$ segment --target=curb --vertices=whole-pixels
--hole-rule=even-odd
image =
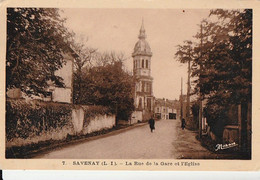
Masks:
[[[72,140],[68,142],[65,142],[57,143],[53,145],[47,146],[34,151],[28,152],[28,154],[24,155],[24,157],[18,159],[29,158],[33,158],[41,153],[43,154],[37,157],[39,157],[43,156],[45,154],[56,149],[58,149],[66,147],[73,145],[80,144],[78,143],[86,142],[103,138],[119,134],[128,130],[135,129],[133,128],[141,127],[148,124],[145,122],[141,122],[143,123],[139,123],[128,126],[118,129],[116,129],[106,133],[93,136],[82,138]]]

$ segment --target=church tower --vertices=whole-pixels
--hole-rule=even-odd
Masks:
[[[136,111],[142,112],[142,120],[147,120],[153,112],[154,101],[152,83],[153,83],[153,79],[151,76],[151,60],[152,54],[151,49],[147,41],[146,42],[146,37],[144,25],[144,24],[143,20],[142,23],[138,37],[139,39],[135,45],[134,50],[132,54],[133,60],[133,73],[135,80],[135,105]],[[138,116],[139,118],[140,120],[140,116]]]

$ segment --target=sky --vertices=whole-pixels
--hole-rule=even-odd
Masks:
[[[142,18],[144,21],[144,25],[146,32],[146,39],[150,46],[153,54],[151,61],[151,74],[154,79],[153,84],[153,93],[156,98],[179,99],[181,91],[181,78],[183,78],[183,93],[187,93],[187,65],[179,63],[175,58],[175,54],[177,50],[176,46],[183,43],[184,40],[192,40],[194,35],[199,31],[199,27],[200,21],[209,15],[209,10],[201,10],[197,9],[193,10],[185,9],[105,9],[82,9],[72,8],[70,9],[63,9],[63,16],[67,18],[66,26],[75,33],[77,37],[83,37],[88,39],[87,46],[97,49],[100,52],[109,52],[113,51],[119,53],[123,53],[127,59],[125,63],[126,68],[131,72],[133,68],[133,60],[131,56],[135,44],[138,40],[139,31],[142,23]]]

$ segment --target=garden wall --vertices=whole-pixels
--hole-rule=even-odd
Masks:
[[[138,121],[142,121],[143,119],[143,115],[142,111],[135,111],[132,113],[131,120],[131,124],[134,124],[138,122]]]
[[[229,125],[224,127],[223,136],[223,144],[225,144],[234,143],[239,144],[239,127],[234,125]]]
[[[105,129],[109,129],[115,126],[116,121],[115,119],[115,115],[108,113],[107,114],[108,110],[106,107],[98,106],[88,106],[78,105],[77,107],[76,105],[72,111],[72,121],[75,131],[76,134],[84,134],[84,135],[99,131]]]
[[[115,116],[113,115],[97,115],[96,117],[90,118],[89,124],[83,127],[83,134],[90,134],[90,133],[99,131],[105,129],[109,129],[113,127],[114,125],[115,127]]]
[[[6,149],[15,146],[24,146],[50,140],[63,140],[70,136],[75,136],[84,134],[87,134],[105,129],[112,128],[115,124],[115,116],[108,113],[108,109],[104,107],[100,106],[85,106],[75,105],[64,103],[45,102],[37,100],[30,101],[26,101],[23,99],[7,99],[6,104]]]

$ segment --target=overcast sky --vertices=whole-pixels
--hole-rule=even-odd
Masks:
[[[151,73],[154,79],[153,86],[153,93],[156,98],[178,99],[181,91],[181,77],[183,77],[183,93],[186,93],[187,73],[187,65],[181,64],[174,59],[174,55],[176,51],[176,46],[186,40],[192,40],[193,36],[200,30],[198,25],[202,19],[207,17],[209,13],[209,10],[202,10],[176,9],[64,9],[64,13],[63,15],[67,17],[67,26],[76,33],[77,37],[84,36],[88,38],[88,42],[87,43],[89,47],[96,48],[101,52],[108,52],[112,51],[125,53],[124,54],[127,58],[125,65],[127,69],[132,70],[133,66],[131,54],[132,54],[135,44],[138,40],[138,36],[142,21],[142,17],[144,20],[144,25],[146,32],[147,40],[150,45],[153,54],[151,63],[152,63]]]

